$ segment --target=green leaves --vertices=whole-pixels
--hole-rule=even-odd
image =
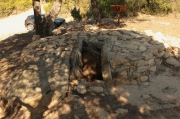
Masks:
[[[0,18],[6,17],[12,14],[16,14],[26,10],[32,7],[32,0],[7,0],[5,1],[0,1]]]
[[[82,20],[82,16],[80,14],[80,9],[77,9],[75,6],[74,9],[71,10],[71,15],[74,19],[76,21],[81,21]]]

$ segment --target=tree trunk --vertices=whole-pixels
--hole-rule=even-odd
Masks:
[[[147,2],[148,8],[150,4],[150,0],[146,0]]]
[[[96,0],[91,0],[91,4],[94,16],[95,22],[96,23],[94,24],[101,25],[101,16],[100,11],[98,7],[97,2]]]
[[[50,10],[46,15],[46,22],[44,26],[43,36],[46,37],[44,36],[48,36],[52,35],[52,31],[54,28],[54,21],[57,16],[59,13],[61,8],[62,0],[54,0],[53,6],[52,6]]]
[[[33,0],[33,6],[34,14],[35,24],[36,34],[41,36],[42,38],[43,32],[43,24],[41,16],[41,9],[40,0]]]

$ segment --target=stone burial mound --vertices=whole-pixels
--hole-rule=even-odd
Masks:
[[[52,114],[58,116],[69,113],[71,109],[70,105],[60,103],[68,93],[66,92],[76,91],[79,93],[84,94],[87,92],[96,92],[105,94],[105,88],[125,84],[132,84],[149,85],[151,79],[158,67],[163,62],[167,63],[175,67],[180,67],[179,57],[180,51],[178,47],[179,45],[175,39],[173,43],[171,37],[167,37],[160,33],[154,33],[146,30],[146,33],[142,33],[135,31],[129,31],[120,29],[118,30],[99,30],[98,32],[82,31],[71,32],[60,36],[52,36],[36,40],[26,46],[21,53],[22,67],[17,71],[15,76],[10,81],[3,91],[10,104],[12,103],[17,103],[24,107],[15,115],[22,118],[50,118]]]
[[[113,31],[115,30],[106,30],[108,31],[103,31],[96,33],[81,32],[78,37],[82,39],[79,47],[74,50],[75,54],[80,54],[77,56],[73,56],[79,58],[74,58],[73,73],[73,77],[71,81],[79,79],[83,78],[82,74],[86,74],[86,79],[90,81],[94,79],[91,78],[97,77],[101,80],[104,80],[106,85],[109,87],[116,86],[124,84],[137,84],[148,85],[151,79],[155,73],[158,66],[163,62],[170,65],[174,67],[179,67],[180,65],[179,58],[180,50],[178,47],[179,44],[177,44],[178,40],[174,38],[167,37],[160,33],[154,33],[148,30],[146,34],[136,32],[136,31],[119,30]],[[85,70],[84,60],[87,60],[91,62],[91,65],[89,65],[89,70]],[[89,59],[83,59],[88,56],[89,54]],[[83,50],[84,47],[87,51]],[[96,70],[95,67],[99,67]],[[94,60],[91,59],[94,58]]]

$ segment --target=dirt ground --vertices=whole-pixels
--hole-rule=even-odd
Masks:
[[[112,111],[116,109],[117,107],[121,107],[127,109],[128,109],[128,111],[127,115],[123,116],[119,116],[118,119],[180,119],[180,106],[177,106],[165,109],[156,110],[152,111],[148,111],[144,114],[140,113],[138,107],[131,104],[126,104],[124,105],[118,102],[117,98],[111,95],[104,97],[99,94],[95,96],[92,95],[88,93],[84,95],[81,95],[77,94],[86,101],[90,105],[97,102],[96,101],[96,100],[100,100],[100,104],[99,104],[103,109],[113,113]],[[146,15],[139,14],[138,18],[121,19],[121,23],[126,24],[122,27],[125,29],[137,30],[138,31],[151,30],[155,32],[161,32],[164,34],[175,37],[180,38],[179,27],[180,29],[180,17],[177,16],[173,14],[169,15],[170,16],[161,17]],[[33,32],[27,32],[29,33],[17,34],[10,36],[4,40],[0,41],[0,66],[4,68],[0,68],[0,73],[11,72],[15,71],[17,67],[18,68],[20,60],[20,53],[25,46],[31,42],[32,42],[31,39],[33,35]],[[74,114],[80,115],[79,117],[84,119],[89,118],[84,108],[79,109],[81,110],[73,110],[67,115],[63,115],[62,118],[65,119],[70,118],[74,118]],[[180,73],[179,72],[178,70],[172,69],[172,75],[176,75],[179,80],[180,76],[176,73]],[[73,100],[68,99],[68,95],[64,101],[64,102],[69,103],[67,104],[73,105]],[[8,60],[8,67],[5,67],[2,59],[7,60]],[[18,53],[19,50],[19,53],[17,57],[13,58],[9,56],[14,53]],[[5,86],[6,85],[8,81],[3,81]],[[73,92],[71,93],[75,94],[78,92]],[[114,103],[109,103],[109,102],[113,102]],[[166,65],[163,66],[167,67]],[[162,71],[161,74],[163,73]]]
[[[157,16],[147,15],[139,13],[139,16],[135,18],[128,18],[130,19],[123,18],[121,21],[125,23],[125,26],[122,28],[136,30],[138,31],[151,30],[155,32],[162,32],[164,34],[175,37],[180,38],[179,27],[180,29],[180,14],[170,14],[167,16]]]

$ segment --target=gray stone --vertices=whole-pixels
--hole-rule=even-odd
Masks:
[[[156,65],[160,65],[162,62],[162,60],[158,58],[159,59],[155,59],[155,61]]]
[[[143,82],[147,81],[148,80],[148,76],[141,76],[140,80]]]
[[[122,46],[122,43],[120,42],[115,42],[115,44],[113,45],[120,47]]]
[[[138,84],[136,80],[133,80],[129,82],[131,83],[129,84],[133,85],[137,85]]]
[[[102,94],[100,95],[104,97],[106,95],[104,93],[100,93]]]
[[[142,85],[145,86],[149,86],[150,84],[150,82],[143,82]]]
[[[103,92],[103,88],[101,87],[95,86],[91,86],[91,88],[90,86],[88,90],[94,92],[98,93]]]
[[[142,59],[144,58],[141,54],[140,52],[135,52],[131,53],[128,53],[127,55],[127,59],[131,61],[143,60]],[[127,63],[126,61],[125,63]],[[128,60],[128,62],[129,62],[129,61]]]
[[[147,99],[151,98],[149,94],[146,94],[142,95],[142,98]]]
[[[143,53],[142,56],[144,56],[145,60],[151,59],[153,56],[153,55],[152,51],[147,51]]]
[[[143,43],[143,44],[149,47],[152,45],[150,44],[146,41],[144,42]]]
[[[99,107],[91,106],[92,107],[88,107],[87,110],[89,114],[93,113],[94,114],[93,117],[95,116],[96,117],[99,119],[116,119],[116,117],[111,116],[108,112]]]
[[[168,86],[164,88],[163,87],[162,92],[167,93],[174,93],[178,90],[176,88],[169,86]]]
[[[156,70],[156,66],[151,66],[150,69],[150,71],[155,72]]]
[[[173,57],[169,57],[166,61],[166,63],[173,65],[177,67],[179,67],[180,66],[180,62],[174,58]]]
[[[127,53],[128,53],[130,52],[126,49],[122,49],[122,52]]]
[[[154,50],[158,49],[159,52],[162,52],[165,48],[166,47],[162,44],[156,44],[158,45],[153,45],[149,48],[152,50]]]
[[[126,59],[127,58],[119,54],[118,53],[113,61],[113,65],[117,65],[121,64],[128,63],[128,60]]]
[[[161,51],[163,52],[157,54],[157,57],[162,57],[165,53],[165,51]]]
[[[113,52],[119,52],[120,50],[120,48],[118,46],[114,45],[112,49]]]
[[[33,35],[32,40],[33,41],[39,40],[40,39],[40,35]]]
[[[74,119],[81,119],[76,115],[74,115]]]
[[[153,66],[155,64],[154,59],[150,59],[149,62],[148,60],[149,66]]]
[[[119,108],[115,110],[115,111],[117,115],[122,115],[120,116],[125,115],[129,112],[128,111],[127,109]]]
[[[127,47],[125,48],[130,49],[137,50],[138,48],[139,47],[133,44],[129,44],[125,46]]]
[[[117,31],[113,30],[114,31],[110,31],[109,34],[113,36],[117,36],[121,35],[121,33]]]
[[[91,95],[95,96],[96,94],[95,93],[91,93]]]
[[[140,46],[139,49],[139,50],[143,52],[147,50],[148,49],[144,46]]]
[[[165,51],[164,55],[163,56],[164,58],[168,58],[169,56],[173,56],[173,55],[168,47]]]
[[[105,84],[106,83],[102,80],[96,80],[92,82],[92,85],[95,86],[99,86],[103,87]]]
[[[142,66],[137,68],[137,72],[142,72],[146,71],[150,69],[150,66]]]
[[[77,91],[82,94],[85,94],[86,92],[86,86],[83,84],[79,84],[77,87]]]
[[[138,67],[148,65],[149,61],[139,60],[140,61],[136,61],[136,66]]]
[[[102,67],[102,76],[105,81],[109,81],[107,80],[111,81],[112,79],[111,70],[109,62],[110,57],[109,59],[109,52],[104,45],[101,51],[101,61],[102,65],[101,63]]]

